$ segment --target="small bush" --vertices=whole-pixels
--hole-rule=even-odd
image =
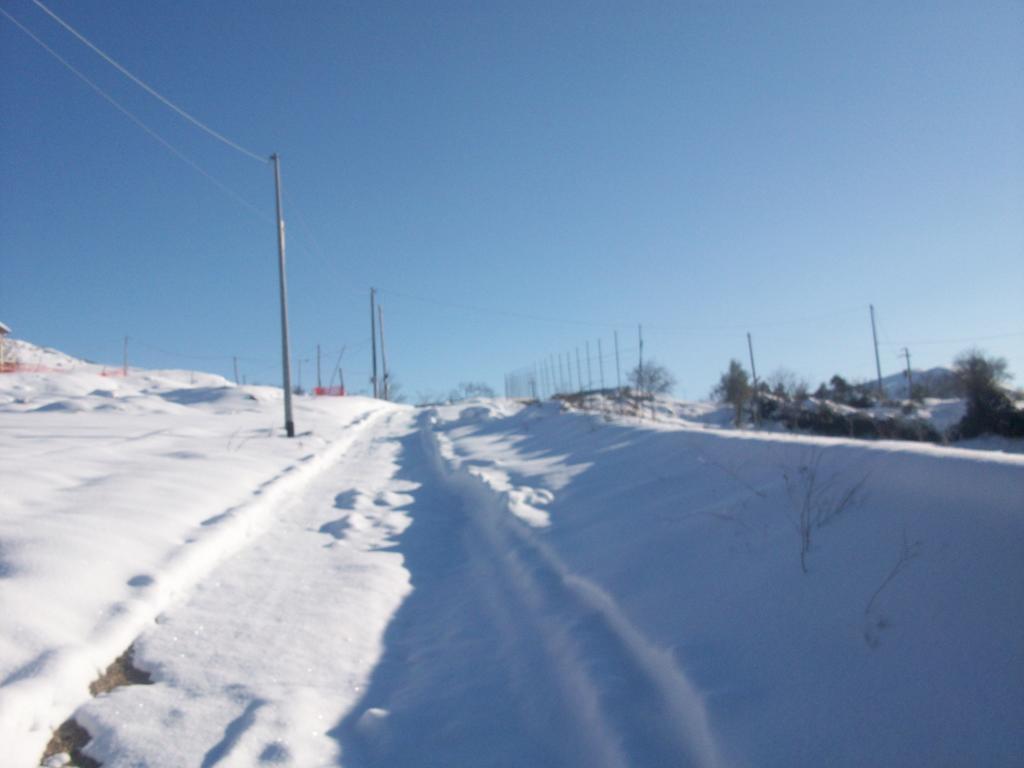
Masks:
[[[987,356],[979,350],[973,349],[960,354],[954,361],[954,373],[961,392],[966,400],[966,413],[951,435],[954,439],[969,438],[988,433],[1009,437],[1024,437],[1024,412],[1018,410],[1002,386],[1011,378],[1005,359]]]
[[[733,405],[735,412],[735,425],[739,425],[741,420],[742,408],[751,395],[751,388],[747,374],[740,363],[736,360],[731,360],[727,371],[722,374],[720,381],[713,391],[713,396],[720,401]]]

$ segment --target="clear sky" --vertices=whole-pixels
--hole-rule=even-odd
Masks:
[[[747,362],[746,331],[753,333],[759,374],[785,366],[815,384],[837,372],[855,380],[875,375],[868,304],[878,311],[883,374],[898,372],[905,343],[917,368],[945,364],[971,344],[1007,358],[1020,386],[1024,381],[1024,8],[1021,2],[363,2],[43,0],[52,10],[139,77],[217,131],[258,154],[282,156],[293,357],[303,359],[303,384],[309,387],[316,343],[332,361],[343,344],[349,389],[365,388],[369,364],[368,289],[376,285],[384,308],[389,361],[407,396],[447,390],[462,380],[485,380],[500,391],[504,373],[601,340],[613,378],[612,331],[619,331],[624,366],[636,364],[636,323],[645,324],[645,353],[667,365],[679,378],[678,396],[704,397],[732,356]],[[126,334],[133,364],[230,372],[235,354],[248,381],[279,383],[279,328],[272,168],[215,141],[131,83],[27,0],[0,0],[1,7],[232,193],[172,154],[0,15],[0,317],[19,337],[100,362],[118,363]]]

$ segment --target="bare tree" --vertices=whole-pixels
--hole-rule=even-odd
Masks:
[[[488,384],[481,382],[460,382],[457,388],[453,389],[449,394],[448,400],[453,403],[475,398],[495,398],[495,391]]]
[[[415,401],[417,406],[427,406],[444,404],[447,399],[444,393],[432,391],[422,390],[417,392]]]
[[[791,401],[800,401],[808,398],[809,383],[804,379],[799,377],[792,371],[783,367],[779,367],[766,379],[771,392],[775,396]]]
[[[664,366],[652,359],[646,362],[642,369],[638,366],[631,370],[628,375],[628,381],[635,390],[653,394],[666,394],[671,392],[676,384],[676,380],[672,373]]]

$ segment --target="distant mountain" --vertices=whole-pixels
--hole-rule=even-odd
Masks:
[[[955,376],[952,370],[944,367],[935,367],[927,370],[912,370],[912,381],[915,386],[924,385],[927,389],[927,397],[957,397]],[[886,396],[896,399],[906,398],[908,394],[907,387],[906,370],[883,378],[882,383]]]

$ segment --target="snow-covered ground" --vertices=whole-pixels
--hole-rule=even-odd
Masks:
[[[53,729],[71,715],[93,736],[85,751],[106,766],[343,766],[516,765],[584,766],[1013,765],[1024,750],[1024,457],[991,451],[711,429],[716,409],[706,405],[656,421],[492,400],[419,410],[360,398],[296,398],[297,439],[281,438],[280,392],[186,372],[135,371],[122,378],[54,353],[33,352],[50,371],[0,375],[0,440],[4,453],[0,521],[0,743],[11,766],[36,766]],[[88,684],[128,647],[154,684],[126,686],[91,699]]]
[[[586,396],[569,396],[562,401],[566,409],[618,416],[638,416],[655,423],[691,428],[735,430],[735,411],[732,405],[710,401],[681,401],[665,395],[643,402],[639,409],[634,401],[591,394]],[[790,404],[790,408],[814,414],[823,408],[841,416],[858,417],[875,421],[900,421],[934,428],[936,442],[947,440],[951,429],[963,419],[967,405],[963,398],[928,398],[912,403],[912,411],[906,412],[904,403],[878,405],[868,408],[858,408],[829,401],[821,401],[812,397],[799,404]],[[1024,440],[991,435],[942,443],[956,448],[1024,454]],[[757,430],[762,433],[803,434],[812,435],[812,431],[789,427],[777,415],[763,420]],[[745,422],[738,428],[745,431],[751,429],[749,410],[744,413]],[[1018,402],[1017,407],[1024,410],[1024,402]]]

